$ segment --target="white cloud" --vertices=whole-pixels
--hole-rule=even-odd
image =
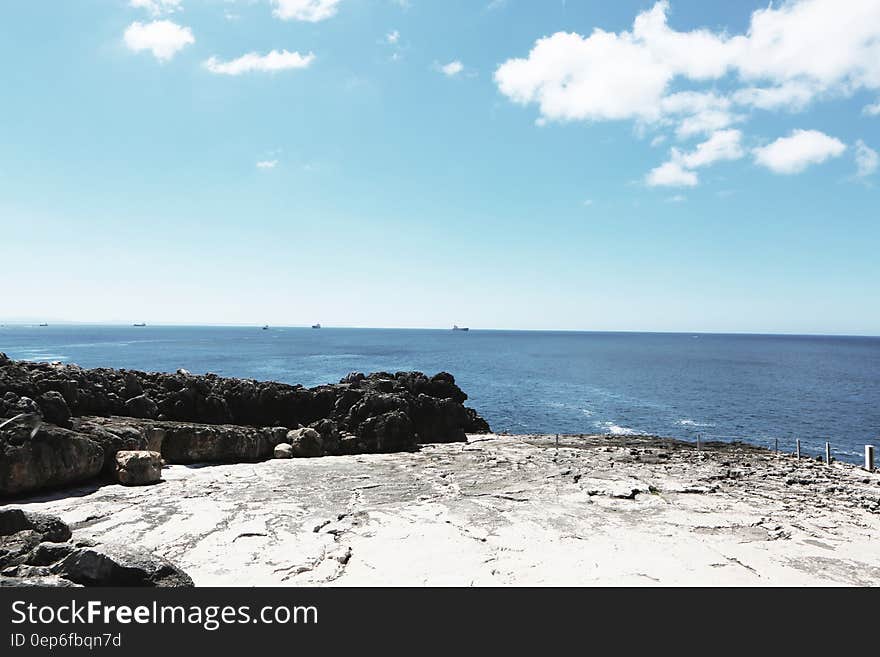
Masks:
[[[747,108],[798,110],[820,96],[847,95],[861,89],[880,89],[880,3],[875,0],[794,0],[753,12],[747,33],[735,35],[703,29],[676,31],[667,24],[668,2],[664,0],[636,16],[631,30],[615,33],[597,28],[587,36],[562,31],[537,40],[527,57],[506,60],[494,73],[498,89],[515,103],[536,105],[543,118],[560,121],[579,120],[595,121],[629,119],[650,124],[673,120],[680,124],[679,136],[686,137],[728,127],[739,119],[730,109],[731,102]],[[683,107],[677,112],[667,106],[676,83],[688,83],[691,88],[729,78],[738,86],[728,99],[701,107]],[[697,90],[696,95],[715,96]]]
[[[868,105],[863,108],[863,114],[870,116],[880,116],[880,100],[876,103]]]
[[[686,187],[692,187],[698,185],[698,177],[696,173],[687,170],[677,161],[671,160],[653,169],[647,176],[646,181],[647,185],[654,187],[659,186]]]
[[[855,145],[855,157],[857,168],[857,176],[862,177],[870,176],[877,170],[880,165],[880,156],[876,151],[869,147],[860,138]]]
[[[698,182],[697,174],[693,170],[699,168],[709,166],[719,161],[741,159],[745,154],[741,144],[742,133],[738,130],[730,129],[715,132],[705,141],[697,145],[692,152],[683,152],[677,148],[671,148],[670,153],[670,160],[651,171],[646,178],[646,183],[650,186],[695,186]]]
[[[260,169],[271,169],[275,168],[278,164],[278,160],[266,160],[262,161],[258,161],[255,166]]]
[[[155,16],[172,13],[182,8],[182,0],[130,0],[130,7],[144,9]]]
[[[175,54],[188,45],[195,43],[195,39],[190,28],[181,26],[166,19],[145,24],[140,22],[131,23],[124,33],[124,40],[127,47],[131,50],[137,52],[148,50],[160,61],[164,62],[173,58]]]
[[[828,159],[840,156],[846,149],[846,145],[837,139],[815,130],[795,130],[787,137],[782,137],[767,145],[753,150],[756,163],[777,173],[786,174],[793,174],[801,172],[811,165],[822,163]]]
[[[680,194],[678,194],[667,198],[666,201],[672,203],[681,203],[687,200],[685,196]]]
[[[283,20],[293,20],[309,22],[317,22],[328,19],[336,15],[341,0],[272,0],[275,7],[273,14]]]
[[[399,43],[400,34],[398,30],[393,30],[386,35],[386,43],[393,45]]]
[[[463,64],[459,61],[455,60],[439,67],[439,70],[445,75],[449,77],[453,77],[457,75],[462,72],[464,68]]]
[[[666,121],[678,121],[676,134],[681,140],[703,134],[709,134],[728,127],[733,124],[742,121],[745,117],[733,111],[731,100],[714,92],[683,91],[665,96],[660,102],[660,112],[667,117]]]
[[[773,87],[761,87],[749,86],[737,90],[731,95],[736,104],[768,110],[786,109],[790,111],[802,110],[810,103],[817,92],[817,86],[801,81],[792,81]]]
[[[708,140],[697,145],[694,151],[678,155],[677,149],[673,149],[674,159],[678,159],[683,166],[689,169],[704,167],[723,160],[735,160],[743,157],[745,153],[741,145],[742,134],[739,130],[730,129],[714,132]]]
[[[527,58],[508,60],[495,71],[495,81],[501,93],[520,104],[536,103],[543,118],[556,121],[576,120],[642,119],[651,122],[659,118],[658,104],[672,76],[664,67],[658,66],[649,52],[635,44],[630,37],[623,38],[597,29],[590,37],[584,38],[578,34],[561,32],[538,40]]]
[[[315,60],[315,55],[311,52],[305,55],[295,52],[273,50],[265,55],[261,55],[255,52],[248,53],[232,60],[224,62],[212,57],[204,62],[204,67],[214,74],[237,75],[252,72],[276,72],[285,70],[306,68]]]

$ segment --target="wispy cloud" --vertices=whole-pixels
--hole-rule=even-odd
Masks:
[[[182,0],[130,0],[130,6],[134,8],[144,9],[154,16],[161,16],[159,15],[174,13],[182,8]]]
[[[224,62],[215,57],[210,58],[204,62],[204,67],[212,73],[235,76],[251,72],[277,72],[286,70],[307,68],[315,59],[314,52],[303,55],[298,52],[280,51],[274,50],[264,55],[252,52],[232,60]]]
[[[459,60],[455,60],[445,64],[439,66],[439,70],[448,77],[454,77],[460,74],[464,70],[464,66]]]
[[[277,160],[265,160],[256,162],[256,167],[259,169],[274,169],[278,165],[279,161]]]
[[[275,7],[273,14],[283,20],[292,20],[308,22],[318,22],[331,18],[336,15],[341,0],[272,0]]]
[[[880,163],[880,155],[873,149],[867,146],[860,138],[855,145],[855,157],[857,168],[857,176],[863,178],[871,175],[876,172]]]

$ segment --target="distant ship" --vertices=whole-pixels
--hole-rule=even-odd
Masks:
[[[262,328],[262,330],[267,330],[269,329],[269,325],[264,325]]]
[[[48,327],[48,323],[40,323],[39,326],[42,327]]]
[[[133,326],[136,327],[146,327],[146,324],[144,323],[134,323]]]
[[[311,326],[312,329],[318,329],[322,328],[320,323],[318,323]]]
[[[454,325],[452,329],[454,331],[467,331],[470,329],[467,327],[459,327],[458,325]]]

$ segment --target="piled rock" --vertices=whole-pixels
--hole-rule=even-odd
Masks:
[[[29,512],[13,508],[0,510],[0,586],[37,586],[42,587],[107,586],[192,587],[193,583],[189,576],[173,564],[158,556],[131,547],[108,544],[77,543],[72,541],[70,528],[57,517]]]
[[[307,389],[301,386],[222,377],[211,374],[197,377],[182,369],[173,374],[107,369],[85,369],[72,365],[12,361],[0,353],[0,496],[87,480],[101,473],[112,478],[119,469],[116,455],[122,451],[155,451],[168,463],[253,461],[272,457],[277,445],[289,444],[291,457],[403,451],[415,449],[419,443],[463,441],[466,433],[489,432],[489,425],[473,410],[462,405],[467,397],[447,372],[430,377],[418,372],[348,374],[340,383]]]

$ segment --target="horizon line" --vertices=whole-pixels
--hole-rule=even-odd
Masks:
[[[486,327],[478,328],[468,326],[469,331],[489,331],[567,333],[613,333],[690,335],[727,335],[797,337],[848,337],[879,338],[880,334],[864,333],[832,333],[742,330],[744,331],[706,330],[656,330],[632,329],[536,328]],[[161,327],[168,328],[261,328],[266,325],[271,329],[306,329],[315,330],[311,324],[261,324],[239,323],[183,323],[163,322],[147,323],[142,327],[133,326],[137,322],[115,321],[81,321],[57,319],[53,320],[40,320],[50,325],[76,326],[130,327],[135,328]],[[452,327],[423,326],[417,327],[342,325],[321,325],[321,329],[376,330],[451,331]],[[0,327],[38,327],[40,321],[4,320],[0,318]]]

